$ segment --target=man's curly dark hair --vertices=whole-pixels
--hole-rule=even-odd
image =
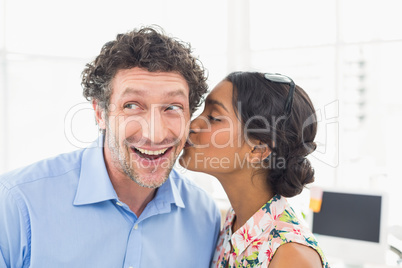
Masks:
[[[205,71],[200,61],[190,53],[192,53],[190,44],[183,42],[171,37],[167,36],[160,27],[144,27],[138,30],[136,29],[125,34],[118,34],[115,40],[106,43],[102,48],[100,53],[93,62],[87,64],[82,74],[82,84],[84,97],[89,101],[96,100],[102,108],[107,109],[112,91],[111,84],[112,80],[118,71],[122,69],[129,69],[135,67],[139,67],[147,70],[150,72],[174,72],[182,75],[187,82],[189,87],[189,101],[190,113],[192,114],[200,104],[202,96],[207,92],[208,87],[206,81],[207,79]]]

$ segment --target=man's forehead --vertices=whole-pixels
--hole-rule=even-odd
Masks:
[[[127,95],[131,95],[135,94],[139,96],[156,94],[165,97],[173,97],[182,95],[188,98],[189,92],[189,87],[187,82],[182,75],[174,72],[150,72],[140,68],[136,67],[129,69],[123,69],[118,71],[112,81],[112,87],[113,93],[120,96]]]
[[[185,78],[180,73],[176,72],[150,72],[147,70],[142,68],[136,67],[128,69],[122,69],[118,70],[115,76],[115,80],[119,80],[132,79],[140,81],[153,81],[157,82],[163,80],[167,82],[181,82],[186,84],[187,86],[187,82]]]
[[[126,87],[122,93],[122,97],[129,95],[143,96],[152,95],[154,95],[151,93],[155,93],[163,97],[167,98],[172,97],[170,98],[177,97],[182,97],[187,98],[188,96],[186,89],[180,88],[176,88],[178,89],[173,88],[168,90],[163,90],[160,92],[153,92],[143,88],[139,87],[140,88],[132,87]]]

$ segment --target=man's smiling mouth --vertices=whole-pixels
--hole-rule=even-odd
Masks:
[[[140,148],[135,147],[131,147],[131,150],[134,152],[142,158],[144,158],[148,160],[155,160],[163,156],[169,152],[173,147],[166,148],[158,150],[148,150]]]

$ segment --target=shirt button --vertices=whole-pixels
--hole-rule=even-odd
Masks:
[[[123,206],[123,204],[119,202],[116,202],[117,205],[122,206]]]
[[[138,229],[138,224],[135,224],[134,227],[135,230]]]

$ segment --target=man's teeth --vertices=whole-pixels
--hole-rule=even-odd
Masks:
[[[142,148],[135,148],[143,154],[152,155],[157,155],[162,154],[166,152],[168,148],[167,148],[160,150],[155,151],[140,149]]]

